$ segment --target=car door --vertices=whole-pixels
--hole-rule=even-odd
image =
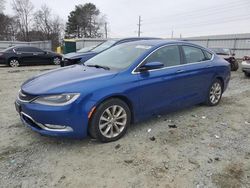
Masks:
[[[15,47],[15,52],[17,55],[17,56],[21,61],[21,63],[26,65],[34,63],[34,60],[33,53],[34,52],[30,51],[30,47],[17,47],[16,49]]]
[[[140,85],[139,88],[139,92],[141,93],[140,100],[141,106],[143,113],[148,114],[158,114],[164,111],[173,110],[179,107],[185,103],[190,94],[189,87],[186,87],[186,79],[187,75],[183,69],[183,60],[181,51],[179,45],[167,45],[156,50],[148,57],[144,61],[141,66],[146,63],[153,62],[160,62],[164,64],[164,67],[159,69],[151,70],[144,72],[137,72]]]
[[[187,76],[185,80],[185,86],[190,92],[190,99],[188,102],[190,105],[199,103],[204,102],[207,96],[208,88],[209,88],[213,78],[215,72],[212,60],[213,56],[210,52],[208,52],[205,50],[195,46],[187,45],[182,45],[181,49],[182,49],[185,64],[182,66],[182,70],[184,70]]]
[[[34,54],[37,56],[38,60],[37,64],[51,64],[52,60],[52,58],[50,54],[48,53],[47,52],[35,47],[36,48],[32,48],[34,49]]]

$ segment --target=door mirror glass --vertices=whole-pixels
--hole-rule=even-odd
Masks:
[[[145,64],[139,68],[140,72],[151,70],[156,69],[163,68],[164,66],[164,64],[160,62],[149,62]]]

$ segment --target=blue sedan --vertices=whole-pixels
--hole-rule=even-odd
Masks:
[[[197,45],[182,41],[146,40],[121,44],[107,50],[84,63],[67,67],[56,69],[39,75],[28,80],[22,85],[15,104],[23,123],[40,134],[54,136],[62,136],[78,138],[82,138],[88,135],[103,142],[115,141],[123,136],[126,132],[130,124],[137,122],[156,115],[172,111],[197,104],[204,103],[210,106],[216,106],[220,101],[223,93],[227,88],[230,78],[230,66],[228,62],[219,57],[213,52],[207,49]]]

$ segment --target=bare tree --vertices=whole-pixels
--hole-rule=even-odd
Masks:
[[[34,15],[34,29],[36,32],[40,32],[40,34],[42,38],[41,40],[52,40],[53,47],[57,46],[59,44],[59,40],[61,39],[64,28],[63,21],[59,18],[61,17],[52,15],[51,10],[47,5],[43,5]]]
[[[29,33],[31,25],[33,13],[34,7],[30,0],[13,0],[13,2],[12,6],[14,11],[17,18],[18,28],[19,26],[19,31],[23,38],[23,40],[28,41],[30,40],[29,35]]]

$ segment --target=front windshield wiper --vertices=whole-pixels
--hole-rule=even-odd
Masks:
[[[95,64],[93,65],[85,65],[89,67],[102,68],[106,70],[110,70],[110,68],[109,67]]]

